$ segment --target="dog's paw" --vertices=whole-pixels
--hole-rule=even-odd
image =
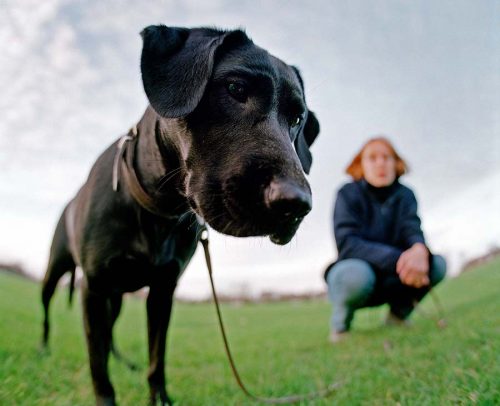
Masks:
[[[150,406],[173,406],[174,404],[173,400],[169,397],[165,389],[151,389],[150,400]]]
[[[96,406],[116,406],[116,403],[114,397],[109,397],[97,396],[96,399]]]
[[[36,350],[38,356],[43,357],[49,356],[51,352],[50,349],[50,348],[46,342],[42,342]]]

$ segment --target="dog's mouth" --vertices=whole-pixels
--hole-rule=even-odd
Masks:
[[[295,234],[303,218],[294,218],[290,224],[285,225],[279,229],[275,232],[270,234],[269,237],[272,242],[278,245],[284,245],[291,241]]]
[[[222,181],[209,175],[194,177],[190,178],[187,189],[188,201],[192,209],[200,216],[215,230],[221,233],[237,237],[268,236],[273,243],[280,245],[287,244],[294,236],[303,218],[309,211],[311,207],[307,200],[307,189],[301,189],[293,183],[279,182],[273,181],[272,172],[263,165],[260,170],[244,171],[244,175],[233,175]],[[297,195],[301,196],[306,195],[304,204],[297,207],[297,200],[292,199]],[[287,199],[291,193],[293,198]]]
[[[295,234],[295,231],[291,233],[282,234],[280,233],[273,234],[269,236],[271,242],[272,242],[278,245],[284,245],[291,241],[291,240]]]
[[[203,207],[203,204],[197,203],[197,199],[191,198],[188,201],[195,212],[201,217],[215,230],[223,234],[239,237],[263,237],[268,236],[270,241],[278,245],[284,245],[291,241],[295,234],[303,218],[303,217],[292,218],[287,221],[277,223],[265,213],[265,211],[256,204],[253,211],[248,210],[244,207],[237,205],[229,199],[223,199],[215,205],[213,204]]]
[[[255,205],[251,207],[242,207],[229,199],[226,203],[226,209],[232,220],[235,230],[233,235],[242,236],[268,236],[271,242],[280,245],[285,245],[293,238],[303,218],[304,217],[296,217],[278,221],[269,214],[262,205]]]
[[[292,224],[279,226],[278,228],[267,225],[259,226],[253,222],[245,222],[231,218],[227,222],[221,221],[207,221],[213,229],[221,233],[237,237],[252,237],[250,236],[259,237],[269,237],[270,241],[278,245],[284,245],[290,242],[294,236],[302,219],[298,220]]]

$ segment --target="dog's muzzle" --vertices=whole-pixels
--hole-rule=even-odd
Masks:
[[[312,210],[312,201],[311,194],[303,188],[289,181],[283,180],[273,180],[264,192],[264,202],[266,207],[269,212],[269,216],[272,221],[275,231],[270,234],[271,242],[281,245],[288,243],[293,237],[301,221]]]

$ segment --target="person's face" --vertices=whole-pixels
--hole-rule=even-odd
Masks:
[[[371,185],[375,187],[383,187],[391,185],[394,181],[396,177],[396,163],[395,158],[388,147],[384,143],[375,141],[367,145],[364,150],[361,157],[361,164],[365,180]]]

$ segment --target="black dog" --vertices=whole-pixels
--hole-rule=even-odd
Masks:
[[[274,243],[285,244],[290,241],[302,219],[311,210],[311,190],[303,174],[309,172],[311,161],[309,148],[319,132],[319,124],[305,104],[303,84],[298,71],[257,46],[241,31],[223,31],[205,28],[188,29],[150,26],[141,33],[144,41],[141,62],[143,84],[150,103],[143,117],[130,132],[112,145],[97,159],[87,181],[66,208],[56,228],[42,294],[45,313],[44,345],[48,338],[48,306],[58,281],[65,272],[74,272],[76,264],[84,270],[82,301],[91,372],[97,405],[115,405],[115,394],[108,375],[107,362],[112,343],[112,328],[120,310],[123,293],[149,286],[147,305],[150,364],[148,374],[151,402],[170,403],[165,386],[164,358],[166,337],[176,283],[195,251],[199,237],[200,226],[195,215],[203,218],[216,231],[236,236],[269,236]]]

